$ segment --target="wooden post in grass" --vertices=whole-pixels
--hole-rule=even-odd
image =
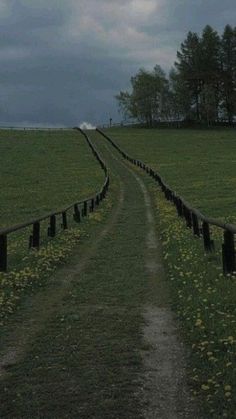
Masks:
[[[205,221],[204,221],[202,225],[203,239],[204,243],[204,247],[207,252],[208,252],[212,251],[213,245],[213,243],[211,239],[210,232],[209,224]]]
[[[192,228],[192,218],[190,210],[184,205],[183,206],[183,214],[185,218],[187,227],[190,228]]]
[[[39,248],[40,246],[40,224],[39,222],[35,222],[33,225],[33,229],[32,242],[32,247],[35,248]]]
[[[50,218],[50,225],[48,229],[48,236],[53,237],[55,237],[56,233],[56,217],[55,215],[51,215]]]
[[[83,216],[87,216],[87,201],[84,201],[83,208]]]
[[[67,229],[68,229],[67,217],[67,213],[65,212],[63,212],[62,215],[62,226],[64,230]]]
[[[94,198],[92,198],[91,201],[90,208],[90,212],[93,212],[94,210]]]
[[[231,273],[235,271],[236,271],[235,249],[234,238],[234,234],[230,231],[225,229],[224,234],[224,242],[222,246],[222,251],[223,267],[224,273]]]
[[[200,236],[200,231],[199,227],[198,218],[196,215],[197,214],[192,213],[193,230],[194,235],[198,236],[199,238]]]
[[[75,204],[74,207],[74,219],[76,222],[80,222],[81,220],[80,212],[77,204]]]
[[[1,235],[0,238],[0,271],[2,272],[6,272],[7,270],[7,235]]]
[[[183,208],[183,204],[181,199],[179,198],[178,202],[179,214],[182,218],[184,215]]]

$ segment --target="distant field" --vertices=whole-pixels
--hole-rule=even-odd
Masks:
[[[132,156],[139,158],[150,165],[154,169],[158,170],[171,187],[188,200],[188,201],[207,215],[236,222],[236,130],[154,130],[125,128],[123,129],[113,129],[105,131]]]
[[[97,162],[94,158],[83,136],[77,132],[71,130],[62,132],[56,131],[49,132],[19,131],[0,131],[0,183],[1,187],[0,210],[0,228],[25,221],[63,207],[81,198],[88,196],[101,187],[104,177],[102,172]]]

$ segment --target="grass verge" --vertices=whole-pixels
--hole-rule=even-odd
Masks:
[[[181,129],[177,130],[139,129],[125,129],[107,129],[107,133],[130,155],[141,160],[160,173],[173,190],[175,190],[194,206],[207,215],[211,217],[221,218],[231,222],[236,222],[235,203],[236,174],[235,165],[236,141],[235,142],[236,132],[234,129],[211,130],[201,130]]]
[[[140,244],[145,234],[145,206],[143,200],[135,201],[140,189],[134,178],[120,168],[122,178],[124,199],[117,202],[120,183],[116,173],[111,180],[111,189],[105,203],[84,227],[83,240],[68,265],[68,271],[58,275],[57,281],[68,281],[68,286],[53,311],[46,291],[43,309],[43,319],[37,328],[33,322],[34,334],[21,356],[14,364],[8,366],[4,382],[0,382],[0,389],[2,396],[2,403],[0,413],[3,417],[38,417],[49,418],[54,417],[67,418],[101,418],[108,417],[112,419],[133,417],[138,419],[142,417],[141,376],[142,357],[141,351],[146,349],[143,343],[143,304],[148,298],[150,290],[145,276],[144,249]],[[103,230],[108,231],[91,254],[85,270],[79,271],[80,262],[96,241]],[[107,224],[107,215],[113,205],[115,210]],[[25,311],[29,310],[25,303]],[[47,311],[49,317],[45,320]]]
[[[198,399],[206,418],[235,418],[236,392],[236,309],[235,305],[236,293],[236,282],[234,276],[223,276],[220,264],[220,254],[204,254],[202,239],[193,238],[192,233],[185,225],[182,220],[177,217],[175,208],[165,199],[162,193],[158,191],[156,199],[156,213],[163,245],[163,252],[171,293],[173,310],[177,313],[185,340],[190,350],[190,369],[189,373],[193,397]],[[218,239],[216,231],[213,238]]]
[[[0,228],[6,227],[26,221],[60,209],[77,201],[91,195],[100,188],[104,180],[104,174],[96,160],[83,136],[76,131],[69,130],[67,131],[0,131],[0,171],[1,191],[0,214]]]
[[[61,208],[72,202],[89,196],[101,187],[104,180],[104,174],[90,150],[87,143],[81,134],[71,130],[60,132],[43,132],[5,131],[1,132],[0,146],[1,176],[1,209],[0,227],[15,224],[37,216],[42,216],[46,212]],[[57,237],[52,240],[47,237],[48,220],[41,223],[41,231],[45,231],[45,236],[42,235],[40,251],[28,250],[31,228],[27,228],[21,231],[8,235],[8,260],[9,272],[5,273],[0,272],[0,325],[17,307],[21,298],[27,291],[42,286],[58,265],[63,264],[71,253],[81,235],[81,231],[73,220],[73,209],[69,214],[69,230],[59,230],[60,226],[57,226]],[[90,215],[90,220],[97,215]]]

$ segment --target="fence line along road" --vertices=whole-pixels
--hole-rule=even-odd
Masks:
[[[194,236],[202,237],[204,246],[206,252],[210,252],[214,251],[214,243],[211,237],[211,233],[210,226],[214,226],[223,230],[222,259],[223,270],[224,274],[231,274],[236,272],[235,242],[236,226],[232,224],[223,223],[213,218],[206,217],[206,216],[196,209],[191,207],[189,203],[180,196],[176,194],[162,178],[159,173],[156,172],[147,165],[141,161],[131,157],[125,152],[108,136],[104,132],[97,128],[97,132],[99,133],[110,142],[115,149],[127,160],[145,171],[158,182],[167,200],[173,203],[176,208],[178,216],[184,218],[188,228],[192,229]]]
[[[68,211],[73,209],[73,217],[76,222],[80,222],[82,217],[87,216],[88,212],[93,212],[95,208],[106,196],[109,186],[109,175],[107,167],[94,146],[84,131],[76,127],[74,129],[79,131],[85,138],[95,157],[96,158],[105,174],[105,180],[100,190],[92,196],[79,201],[57,211],[49,213],[41,217],[16,225],[5,228],[0,230],[0,272],[6,272],[8,265],[7,261],[8,257],[8,248],[7,244],[8,235],[26,228],[32,226],[32,234],[29,239],[29,247],[39,249],[40,245],[41,221],[49,220],[49,224],[47,232],[48,236],[54,238],[56,234],[57,217],[61,216],[61,228],[65,231],[68,227]]]

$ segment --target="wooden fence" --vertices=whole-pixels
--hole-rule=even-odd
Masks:
[[[235,225],[221,222],[213,218],[207,217],[196,209],[191,207],[190,204],[172,190],[168,184],[163,180],[159,173],[156,172],[147,165],[141,161],[131,157],[118,146],[112,139],[99,129],[96,130],[111,143],[114,148],[127,160],[145,171],[158,182],[167,200],[173,203],[176,208],[178,216],[184,219],[188,228],[192,230],[194,236],[198,237],[203,239],[204,248],[206,252],[214,252],[214,243],[212,239],[211,225],[219,228],[223,231],[222,258],[223,271],[225,274],[230,273],[236,273],[235,241],[236,227]]]
[[[88,212],[93,212],[95,208],[105,197],[109,187],[109,176],[107,167],[94,146],[86,134],[81,129],[76,127],[75,129],[82,133],[85,138],[95,157],[96,158],[105,174],[105,180],[100,190],[92,196],[72,204],[55,212],[49,213],[39,218],[28,221],[24,223],[5,228],[0,230],[0,271],[5,272],[7,271],[8,263],[8,248],[7,244],[8,235],[15,232],[26,229],[28,227],[32,226],[32,233],[29,238],[29,246],[38,250],[40,246],[41,230],[40,228],[43,221],[48,220],[49,222],[47,231],[47,235],[52,238],[56,236],[57,228],[57,221],[59,216],[61,220],[61,228],[65,231],[68,227],[68,213],[72,208],[73,212],[73,217],[76,222],[80,222],[82,217],[87,216]]]

